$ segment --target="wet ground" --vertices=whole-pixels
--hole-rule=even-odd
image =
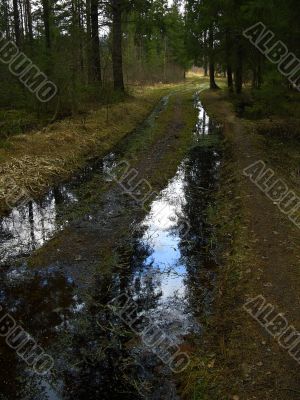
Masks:
[[[192,337],[201,335],[200,319],[209,314],[218,262],[218,248],[209,218],[214,204],[214,195],[217,190],[221,157],[218,128],[208,116],[196,96],[195,105],[199,111],[199,118],[194,130],[190,132],[192,144],[178,166],[176,173],[159,193],[151,192],[151,184],[145,181],[137,187],[133,184],[131,167],[128,163],[127,175],[118,167],[123,166],[134,136],[146,132],[169,102],[165,97],[147,122],[102,160],[96,160],[70,182],[53,189],[39,202],[32,202],[12,212],[0,221],[1,269],[0,303],[4,312],[8,313],[53,357],[54,365],[50,372],[41,377],[33,373],[11,348],[0,338],[1,399],[125,399],[179,399],[176,389],[176,374],[188,364],[193,346]]]

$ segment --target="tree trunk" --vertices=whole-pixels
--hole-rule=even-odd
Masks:
[[[165,36],[164,41],[164,60],[163,71],[163,75],[164,83],[168,82],[167,81],[167,39]]]
[[[218,89],[218,87],[215,81],[215,66],[214,62],[210,61],[209,64],[209,69],[210,85],[210,89]]]
[[[19,14],[20,28],[21,42],[23,41],[24,31],[25,31],[23,21],[24,23],[24,18],[23,11],[24,13],[23,2],[22,4],[21,0],[18,0]]]
[[[72,44],[71,46],[72,62],[70,70],[71,74],[71,84],[70,89],[71,87],[70,95],[71,100],[72,116],[78,111],[78,107],[76,91],[76,84],[78,68],[78,43],[79,37],[78,32],[79,34],[78,27],[78,15],[77,0],[71,0],[71,13],[72,19],[71,32]]]
[[[18,0],[13,0],[13,9],[14,23],[15,41],[17,46],[20,47],[21,41],[20,23],[20,19],[18,5]]]
[[[33,35],[32,18],[31,9],[30,0],[25,0],[25,5],[27,20],[28,35],[30,43],[34,42],[33,41]]]
[[[243,76],[243,51],[242,47],[240,43],[238,43],[237,51],[236,55],[237,55],[236,65],[235,78],[235,85],[236,93],[239,94],[242,92]]]
[[[9,38],[10,36],[9,18],[9,4],[7,0],[3,0],[4,14],[4,29],[6,33],[6,38]]]
[[[47,49],[51,49],[51,44],[52,46],[51,40],[50,25],[51,13],[50,0],[42,0],[43,12],[43,18],[45,33],[46,47]]]
[[[122,45],[122,0],[112,0],[113,14],[113,47],[112,54],[113,68],[114,88],[115,90],[123,92],[125,91],[124,83],[123,70]]]
[[[261,55],[259,55],[257,70],[257,88],[260,89],[263,82],[262,75],[262,64]]]
[[[262,75],[261,66],[261,62],[260,55],[259,57],[256,61],[254,66],[252,70],[252,88],[255,89],[260,89],[262,84]]]
[[[87,75],[88,83],[91,83],[93,80],[92,56],[91,45],[92,34],[91,31],[91,0],[86,0],[86,15],[87,35],[87,44],[86,48],[87,54],[87,70],[88,68]]]
[[[204,62],[204,76],[207,77],[208,75],[208,67],[207,58],[205,55]]]
[[[230,91],[233,91],[233,77],[232,68],[230,64],[228,64],[227,67],[227,81],[228,87]]]
[[[84,28],[83,17],[84,19],[83,12],[83,7],[82,0],[78,0],[78,17],[79,37],[80,49],[79,53],[80,61],[80,65],[82,76],[84,72],[84,50],[83,52],[84,45],[83,41],[84,35]]]
[[[257,89],[257,69],[255,65],[252,70],[252,89]]]
[[[208,76],[208,65],[207,52],[208,48],[207,43],[207,33],[205,30],[204,35],[204,50],[203,61],[204,75],[205,77]]]
[[[230,92],[231,91],[232,93],[233,89],[233,79],[232,66],[231,64],[232,60],[231,51],[232,45],[231,34],[229,30],[227,28],[226,33],[226,50],[227,76],[227,84]]]
[[[92,43],[92,69],[93,79],[94,81],[102,83],[101,72],[100,46],[99,33],[98,10],[98,0],[91,0],[91,21]]]
[[[86,0],[86,16],[87,32],[88,42],[90,41],[91,37],[91,0]]]
[[[212,24],[209,30],[209,67],[210,85],[210,89],[219,89],[215,81],[215,71],[214,52],[214,40],[213,31],[213,27]]]

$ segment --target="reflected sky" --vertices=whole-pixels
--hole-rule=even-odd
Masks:
[[[152,318],[175,343],[182,344],[190,334],[201,334],[200,317],[210,312],[217,261],[217,245],[214,239],[214,228],[208,221],[207,215],[214,202],[214,193],[217,189],[221,155],[217,145],[217,128],[206,114],[196,97],[195,105],[199,110],[199,123],[193,134],[194,142],[185,159],[179,164],[176,174],[150,205],[149,213],[136,213],[136,204],[124,201],[124,194],[113,186],[102,198],[87,209],[85,201],[87,194],[107,180],[118,160],[118,153],[113,153],[89,168],[77,181],[50,191],[42,201],[28,204],[1,220],[0,244],[2,253],[8,253],[0,270],[0,304],[24,326],[55,360],[55,368],[51,376],[41,379],[31,374],[13,352],[0,341],[0,351],[3,356],[0,361],[1,389],[5,399],[48,399],[52,400],[73,399],[138,399],[177,399],[176,389],[170,372],[161,362],[116,315],[107,305],[115,296],[125,292],[138,306],[138,312]],[[111,269],[104,272],[101,267],[107,253],[93,252],[95,248],[100,248],[106,235],[107,226],[118,230],[123,210],[128,222],[134,226],[132,236],[120,239],[110,245]],[[79,238],[80,257],[69,258],[55,247],[47,247],[47,242],[59,229],[64,236]],[[42,246],[48,250],[46,260],[34,269],[28,267],[23,256]],[[85,214],[68,225],[69,217],[65,210],[72,206],[82,206]],[[112,199],[117,206],[112,214],[105,212],[112,208]],[[82,277],[88,280],[86,285],[81,284]],[[106,214],[105,224],[101,212]],[[206,137],[214,139],[206,141]]]
[[[155,318],[166,319],[166,313],[172,312],[172,322],[179,321],[183,324],[183,331],[176,330],[179,336],[187,333],[186,326],[187,322],[182,322],[189,317],[184,309],[185,295],[186,286],[185,288],[184,279],[186,271],[181,259],[181,254],[179,246],[181,239],[177,230],[180,219],[184,218],[183,211],[183,206],[186,202],[184,191],[185,180],[184,171],[184,161],[179,167],[175,177],[171,179],[168,185],[160,194],[160,195],[151,205],[149,213],[141,225],[146,228],[143,236],[140,241],[140,245],[149,248],[151,253],[144,262],[146,274],[156,275],[160,282],[160,288],[161,294],[159,303],[155,311]],[[174,302],[181,305],[179,310],[174,309]],[[164,314],[158,316],[158,309]]]
[[[56,215],[56,207],[55,198],[52,196],[44,207],[40,207],[36,202],[31,202],[24,206],[13,210],[8,217],[3,218],[0,223],[0,238],[1,252],[0,254],[2,262],[6,262],[9,257],[15,257],[22,254],[27,254],[41,246],[52,237],[53,233],[57,230]]]
[[[67,183],[50,189],[46,195],[39,201],[31,201],[21,207],[15,208],[5,217],[0,218],[0,266],[18,257],[29,255],[33,251],[41,247],[46,243],[60,230],[66,227],[74,216],[72,213],[72,206],[78,205],[78,209],[90,207],[92,205],[84,205],[88,202],[87,197],[91,195],[90,191],[96,191],[107,182],[112,182],[111,173],[112,169],[116,166],[118,159],[116,152],[111,152],[103,158],[92,160]],[[139,126],[134,134],[138,135],[154,124],[157,116],[167,105],[169,97],[165,95],[142,125]],[[116,151],[120,155],[130,141],[130,137],[124,138],[123,143],[116,147]],[[95,184],[89,191],[88,184]],[[95,216],[90,215],[91,219]]]

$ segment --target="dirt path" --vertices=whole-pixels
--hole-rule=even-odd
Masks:
[[[93,215],[93,220],[89,221],[88,215],[79,215],[62,233],[58,235],[39,251],[34,254],[31,260],[31,265],[38,266],[61,262],[70,266],[75,265],[79,272],[85,269],[88,262],[96,262],[100,259],[107,260],[107,265],[103,264],[101,268],[110,268],[110,259],[119,242],[127,235],[131,236],[130,229],[133,219],[132,210],[137,220],[144,216],[144,210],[129,197],[116,182],[97,194],[97,198],[93,197],[89,203],[89,214]],[[193,110],[192,97],[195,90],[184,96],[181,92],[173,94],[166,107],[157,118],[154,126],[147,129],[148,133],[142,132],[142,136],[137,132],[133,138],[128,140],[129,144],[120,161],[126,161],[130,167],[135,169],[138,173],[135,182],[146,178],[153,190],[158,190],[165,185],[169,178],[175,171],[182,154],[186,149],[186,136],[183,132],[184,129],[189,132],[194,128],[197,113]],[[184,110],[190,112],[191,120],[184,117]],[[99,190],[95,187],[91,189],[95,194]],[[114,225],[110,225],[113,219]]]
[[[159,310],[154,315],[167,333],[180,337],[180,344],[192,327],[190,312],[183,311],[189,298],[184,293],[192,293],[196,300],[190,305],[199,313],[202,305],[197,290],[201,292],[202,276],[197,272],[203,262],[204,273],[211,265],[210,258],[202,256],[199,246],[206,250],[205,232],[202,213],[208,205],[210,196],[202,186],[212,189],[217,178],[215,172],[219,163],[218,151],[213,148],[202,152],[197,143],[201,139],[195,129],[200,113],[194,102],[193,96],[197,90],[205,89],[206,85],[172,93],[165,107],[147,123],[127,137],[123,144],[94,166],[91,175],[84,175],[74,187],[62,185],[54,189],[40,201],[12,215],[12,224],[19,227],[18,234],[25,247],[16,257],[13,252],[0,272],[5,306],[24,327],[54,356],[55,367],[49,380],[52,398],[76,397],[77,393],[100,393],[103,398],[121,397],[125,399],[142,398],[178,400],[172,374],[164,364],[157,361],[149,349],[139,345],[139,340],[108,306],[108,302],[120,293],[128,293],[138,303],[142,310]],[[152,223],[142,224],[151,213],[126,194],[107,172],[112,159],[112,169],[118,161],[126,160],[139,173],[137,179],[147,179],[153,190],[161,194],[154,199],[167,204],[167,217],[171,226],[151,231]],[[3,363],[0,367],[3,390],[7,399],[24,398],[19,393],[32,391],[42,395],[44,387],[38,386],[35,377],[20,388],[15,383],[19,361],[5,344],[0,343]],[[44,241],[38,250],[32,244],[36,237],[45,237],[43,229],[54,222],[56,229],[54,237]],[[186,217],[191,223],[190,240],[186,240],[181,223],[181,206]],[[160,226],[159,217],[153,217],[155,229]],[[63,388],[56,386],[56,379],[64,381]],[[206,121],[207,132],[214,128]],[[30,247],[26,251],[26,234]],[[61,226],[61,216],[67,223]],[[4,240],[11,243],[8,234]],[[150,241],[158,237],[157,244]],[[198,184],[205,194],[199,192]],[[192,350],[187,346],[184,351]],[[66,204],[60,198],[67,199]]]
[[[215,343],[212,350],[208,338],[200,347],[203,352],[211,351],[208,360],[201,354],[197,362],[213,375],[213,386],[217,380],[223,389],[215,395],[211,390],[207,397],[203,397],[203,388],[198,389],[198,381],[192,384],[192,393],[201,395],[204,400],[294,400],[300,398],[299,365],[286,351],[280,348],[272,336],[242,308],[248,297],[263,296],[274,308],[274,316],[283,312],[289,324],[300,330],[299,319],[300,274],[299,269],[300,232],[251,181],[243,175],[244,168],[259,160],[269,160],[262,137],[250,131],[245,121],[236,118],[233,108],[220,93],[206,92],[203,96],[204,103],[210,116],[215,117],[223,123],[229,162],[234,171],[232,176],[227,176],[220,190],[234,209],[233,219],[239,219],[239,230],[225,231],[226,237],[232,237],[229,257],[224,253],[225,265],[219,272],[220,276],[215,313],[207,333]],[[128,196],[116,182],[102,180],[94,170],[92,179],[82,182],[80,192],[73,192],[78,201],[66,207],[65,219],[69,219],[68,225],[25,260],[37,278],[32,291],[30,278],[20,291],[20,297],[25,299],[23,314],[35,317],[28,319],[28,330],[39,335],[41,325],[46,324],[47,340],[57,342],[56,319],[63,312],[67,321],[66,305],[73,302],[71,285],[77,284],[79,299],[81,295],[89,305],[88,316],[94,324],[94,313],[99,304],[106,304],[108,295],[114,287],[116,274],[120,280],[120,287],[128,285],[129,274],[132,267],[130,259],[134,246],[132,226],[140,223],[145,216],[145,211]],[[154,191],[160,191],[175,174],[179,165],[192,143],[191,139],[198,113],[193,106],[192,93],[207,86],[205,82],[198,88],[189,86],[172,94],[166,107],[154,118],[155,122],[128,137],[116,160],[125,160],[139,172],[138,179],[147,179]],[[76,339],[79,344],[79,353],[87,347],[86,338],[81,338],[81,329],[87,330],[87,337],[92,337],[88,323],[84,328],[80,324],[79,336],[73,335],[71,349],[82,363],[82,355],[77,353]],[[30,305],[35,306],[40,295],[41,310],[46,303],[46,312],[40,317],[30,310]],[[7,371],[8,390],[15,383]],[[292,189],[296,190],[287,175],[283,177]],[[48,279],[49,291],[45,296],[43,286],[47,285],[45,275]],[[201,170],[194,180],[200,187]],[[134,254],[137,264],[145,255]],[[241,241],[238,255],[235,247],[237,240]],[[195,300],[201,307],[202,301],[197,293]],[[201,264],[196,261],[195,272],[201,269]],[[60,302],[56,290],[63,297],[63,306]],[[196,214],[201,214],[199,207],[193,207]],[[99,333],[93,326],[92,333],[99,337]],[[200,225],[195,214],[195,225]],[[64,274],[72,279],[65,281]],[[67,192],[66,188],[62,186],[62,193]],[[34,219],[32,226],[39,224]],[[12,293],[12,304],[16,296]],[[192,274],[191,281],[197,282]]]
[[[127,97],[124,101],[107,106],[100,106],[90,110],[86,115],[80,115],[53,123],[40,131],[12,136],[6,140],[5,145],[0,146],[0,213],[7,212],[14,206],[31,198],[36,199],[45,193],[51,185],[55,185],[69,178],[92,159],[102,157],[141,124],[153,109],[162,97],[169,94],[188,90],[205,81],[204,79],[191,78],[178,84],[160,85],[135,89],[133,95]]]
[[[245,312],[241,314],[241,307],[247,296],[254,297],[262,295],[266,299],[266,303],[271,303],[274,307],[273,318],[279,313],[283,313],[289,324],[294,326],[300,332],[300,267],[299,263],[300,255],[300,231],[254,183],[242,174],[245,168],[257,161],[262,160],[276,172],[276,165],[269,165],[267,161],[268,155],[263,145],[263,138],[247,129],[246,122],[236,117],[232,105],[225,100],[223,95],[219,93],[206,92],[204,96],[204,103],[209,111],[220,121],[224,124],[224,134],[232,150],[236,167],[236,179],[239,186],[242,221],[241,222],[248,235],[250,242],[244,244],[248,250],[246,263],[247,271],[241,271],[245,277],[241,283],[246,291],[240,304],[232,304],[232,313],[240,314],[238,320],[239,325],[234,328],[235,335],[231,334],[231,338],[227,344],[232,351],[231,362],[232,376],[235,370],[240,378],[231,379],[232,388],[228,387],[228,391],[234,396],[235,387],[239,392],[236,399],[269,399],[275,400],[300,399],[299,363],[277,344],[275,339],[249,315]],[[286,176],[282,177],[278,172],[278,178],[284,178],[291,189],[298,191],[289,181],[289,174],[286,170]]]

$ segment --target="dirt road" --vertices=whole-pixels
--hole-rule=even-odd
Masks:
[[[234,186],[237,191],[237,197],[230,200],[229,192],[226,201],[236,202],[241,226],[240,231],[246,241],[239,250],[241,254],[236,254],[236,272],[240,274],[238,294],[228,286],[226,292],[227,311],[223,309],[228,331],[221,334],[225,336],[226,355],[223,360],[230,372],[227,376],[228,382],[227,390],[241,399],[268,399],[276,400],[299,399],[300,393],[299,366],[299,349],[296,333],[290,343],[296,344],[291,356],[266,329],[267,323],[277,316],[277,324],[279,320],[278,314],[283,314],[287,322],[287,326],[293,326],[300,333],[300,231],[286,215],[282,213],[274,202],[247,177],[243,175],[243,170],[261,159],[273,171],[277,179],[282,178],[291,190],[297,192],[298,188],[293,178],[294,172],[287,167],[283,169],[269,161],[284,154],[284,142],[276,149],[277,153],[272,155],[273,147],[268,145],[272,139],[257,134],[251,123],[236,117],[232,106],[221,92],[206,92],[203,98],[208,111],[224,125],[224,135],[233,158],[230,162],[233,174],[228,191]],[[265,320],[261,317],[259,322],[246,312],[242,307],[247,297],[255,298],[261,296],[274,308],[268,319],[265,309]],[[294,147],[300,149],[299,143],[294,142]],[[234,264],[232,259],[226,262]]]

